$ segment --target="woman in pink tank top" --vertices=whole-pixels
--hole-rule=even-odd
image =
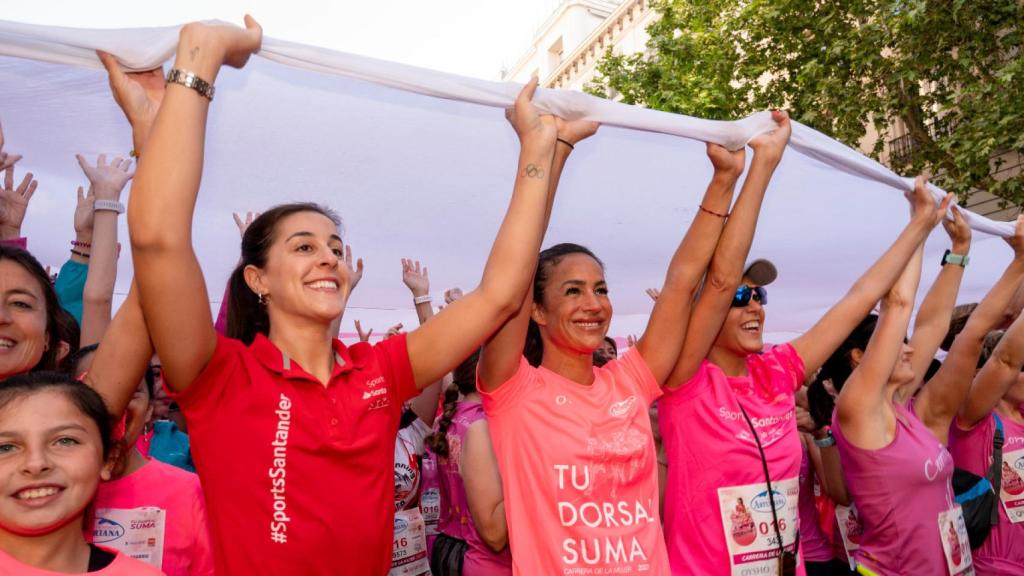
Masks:
[[[436,424],[435,433],[427,439],[428,450],[436,463],[439,502],[438,535],[431,557],[432,576],[510,576],[512,572],[511,555],[508,546],[508,531],[505,516],[501,480],[490,439],[486,418],[476,388],[476,370],[479,353],[475,353],[453,371],[453,383],[445,393],[443,414]]]
[[[777,574],[786,568],[778,563],[784,548],[789,554],[797,550],[799,483],[801,447],[795,420],[794,395],[809,373],[814,373],[899,276],[913,252],[938,221],[935,204],[921,182],[912,196],[921,211],[885,254],[815,326],[791,343],[765,349],[762,338],[765,292],[763,285],[776,279],[775,267],[762,260],[743,268],[753,237],[762,194],[749,197],[747,206],[741,194],[712,261],[704,288],[695,307],[685,343],[665,395],[659,402],[660,422],[669,464],[665,508],[665,528],[672,571],[676,574]],[[751,541],[739,537],[729,514],[730,502],[741,496],[751,504],[760,536]],[[769,500],[767,483],[770,479],[773,497]],[[762,452],[769,478],[765,479]],[[801,562],[795,572],[805,572]],[[772,176],[769,168],[761,178]]]
[[[972,383],[969,395],[951,429],[950,450],[957,466],[982,477],[987,477],[993,456],[993,442],[997,418],[1001,421],[1004,441],[1000,471],[1001,489],[998,494],[999,521],[981,547],[972,552],[976,572],[980,576],[1024,574],[1024,410],[1024,375],[1020,372],[1024,363],[1024,315],[1018,315],[1004,335],[995,343],[985,342],[990,354]],[[1024,271],[1024,250],[1019,250],[1012,266]]]
[[[987,295],[953,343],[945,362],[936,374],[918,391],[932,354],[945,335],[963,265],[944,257],[945,270],[923,303],[910,345],[901,343],[907,328],[920,275],[922,246],[884,301],[878,323],[865,350],[850,359],[856,366],[844,384],[838,400],[833,426],[847,488],[865,526],[859,550],[853,555],[863,573],[902,574],[958,574],[970,572],[972,563],[963,516],[951,490],[952,457],[946,449],[950,425],[967,392],[985,333],[996,323],[1023,275],[1012,265]],[[964,224],[955,210],[953,228]],[[954,250],[966,252],[954,237]]]

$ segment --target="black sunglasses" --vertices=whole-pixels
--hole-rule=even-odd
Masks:
[[[763,287],[752,287],[748,285],[740,285],[737,289],[730,307],[746,307],[752,299],[763,306],[767,304],[767,290]]]

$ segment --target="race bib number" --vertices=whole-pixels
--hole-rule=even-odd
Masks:
[[[440,501],[439,488],[434,487],[423,490],[420,499],[420,508],[424,520],[427,536],[436,536],[438,533],[438,524],[440,512]]]
[[[393,558],[390,576],[412,576],[431,575],[426,549],[425,524],[419,508],[407,509],[395,513],[394,528]]]
[[[938,519],[939,531],[948,569],[948,573],[952,576],[971,576],[975,574],[972,563],[971,551],[968,534],[961,507],[956,505],[951,509],[940,513]]]
[[[852,571],[856,568],[856,563],[854,559],[853,552],[860,548],[860,542],[863,535],[863,526],[861,522],[855,505],[848,506],[836,505],[835,512],[837,522],[850,565]]]
[[[1003,454],[1001,477],[1000,499],[1010,522],[1015,523],[1024,522],[1024,449]]]
[[[769,495],[765,484],[761,483],[743,486],[719,488],[718,493],[721,512],[729,555],[732,575],[737,576],[748,574],[775,574],[780,553],[777,533],[772,511],[773,499],[778,519],[778,533],[782,535],[784,549],[795,551],[796,536],[798,531],[798,479],[794,478],[772,482],[773,494]]]
[[[153,507],[142,507],[131,509],[97,509],[92,534],[92,542],[117,550],[133,558],[144,562],[158,569],[162,567],[162,560],[165,538],[165,510]]]

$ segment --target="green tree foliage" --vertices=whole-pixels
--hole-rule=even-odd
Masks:
[[[987,190],[1012,205],[1024,206],[1024,176],[994,178],[999,156],[1007,152],[1024,153],[1024,62],[1022,29],[1024,0],[653,0],[660,17],[649,28],[648,52],[623,56],[608,52],[598,66],[598,78],[587,90],[600,96],[618,92],[625,102],[706,118],[735,119],[766,108],[786,107],[794,118],[856,148],[872,124],[879,134],[893,134],[894,123],[903,122],[909,135],[889,161],[893,169],[905,174],[931,173],[937,184],[964,197],[972,190]],[[883,151],[881,138],[872,151],[876,158]]]

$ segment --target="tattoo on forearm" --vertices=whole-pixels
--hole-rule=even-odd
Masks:
[[[539,167],[530,162],[524,170],[525,177],[534,178],[543,178],[545,173],[544,169]]]
[[[190,61],[194,62],[195,59],[198,52],[199,52],[200,48],[198,46],[191,49],[190,50]]]

